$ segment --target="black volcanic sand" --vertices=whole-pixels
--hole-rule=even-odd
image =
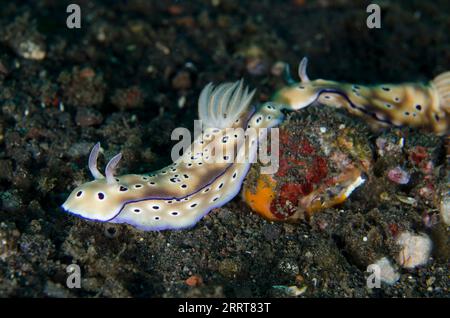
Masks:
[[[255,1],[249,2],[216,0],[208,1],[78,1],[82,8],[82,29],[70,30],[65,27],[66,9],[64,1],[13,1],[2,3],[0,17],[0,296],[41,297],[193,297],[290,296],[273,285],[308,287],[302,297],[448,297],[449,267],[448,229],[439,223],[427,229],[422,220],[423,211],[436,211],[435,205],[421,202],[416,207],[394,200],[382,202],[366,183],[342,206],[317,213],[315,220],[329,225],[324,229],[313,222],[272,223],[252,213],[239,196],[222,208],[214,210],[189,231],[140,232],[129,226],[94,223],[64,213],[59,207],[74,187],[91,179],[87,167],[88,152],[95,142],[101,141],[107,158],[121,151],[124,156],[118,173],[142,173],[162,167],[170,162],[171,131],[179,126],[192,128],[197,111],[197,98],[203,86],[209,82],[233,81],[242,77],[258,91],[255,100],[264,101],[284,83],[277,69],[271,67],[278,61],[289,62],[294,67],[305,54],[310,59],[309,76],[363,83],[427,80],[450,67],[450,5],[448,1],[382,1],[382,27],[379,31],[366,28],[366,1]],[[392,259],[396,252],[392,236],[386,229],[394,222],[401,229],[430,234],[434,244],[432,259],[427,265],[411,270],[402,269],[399,283],[371,290],[366,287],[366,267],[373,257],[370,253],[384,251]],[[308,110],[308,124],[332,128],[340,121],[350,122],[373,149],[378,134],[369,132],[364,123],[341,112],[318,107]],[[383,131],[384,136],[404,136],[407,147],[422,145],[430,151],[435,166],[443,171],[444,153],[442,138],[406,129]],[[73,263],[80,265],[83,280],[81,289],[66,289],[66,267]],[[414,187],[400,187],[384,182],[389,195],[410,196]],[[185,280],[194,275],[202,277],[200,286],[188,286]],[[378,162],[376,173],[380,179],[386,166]],[[103,168],[106,162],[102,155],[98,165]],[[442,186],[442,173],[435,186]],[[29,59],[44,54],[43,60]],[[302,121],[303,114],[298,112],[296,119]]]

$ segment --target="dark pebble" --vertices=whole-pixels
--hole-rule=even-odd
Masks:
[[[103,118],[102,114],[94,109],[90,108],[79,108],[77,111],[75,119],[77,125],[84,127],[92,126],[101,124],[103,122]]]
[[[192,84],[191,80],[190,73],[186,71],[179,71],[172,80],[172,87],[176,90],[186,90],[190,88]]]
[[[13,171],[12,162],[11,160],[0,160],[0,180],[11,181],[13,175]]]

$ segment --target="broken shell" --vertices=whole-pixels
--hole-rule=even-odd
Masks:
[[[306,131],[300,121],[287,121],[279,128],[279,170],[272,174],[262,174],[258,166],[253,166],[244,183],[242,194],[244,200],[253,211],[272,221],[293,221],[311,218],[314,213],[344,203],[355,189],[365,182],[363,171],[370,166],[371,153],[359,139],[354,137],[353,131],[349,128],[338,130],[321,125],[309,128],[311,131]],[[318,130],[323,133],[317,134]]]
[[[450,225],[450,197],[447,192],[447,195],[442,198],[440,206],[440,212],[442,220],[446,225]]]
[[[397,257],[397,261],[402,267],[407,268],[414,268],[418,266],[423,265],[427,263],[432,249],[432,242],[430,238],[425,234],[414,234],[407,231],[400,234],[396,240],[397,244],[401,246],[401,249]]]
[[[397,270],[397,266],[393,265],[387,257],[382,257],[382,258],[376,261],[373,265],[377,266],[380,270],[380,280],[385,283],[389,285],[393,285],[394,284],[399,280],[400,276],[399,272]]]
[[[401,202],[409,205],[415,205],[417,204],[417,200],[415,198],[409,197],[398,195],[396,195],[397,199]]]
[[[19,43],[16,49],[17,54],[21,56],[26,59],[35,60],[42,60],[45,58],[46,54],[45,46],[43,44],[35,42],[31,40],[26,40],[26,41]]]

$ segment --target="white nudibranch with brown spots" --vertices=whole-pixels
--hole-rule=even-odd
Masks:
[[[372,85],[368,86],[344,83],[322,79],[310,80],[306,73],[307,59],[303,58],[299,65],[298,73],[301,81],[297,83],[291,78],[287,68],[287,73],[289,86],[280,89],[274,96],[273,101],[284,105],[287,109],[296,110],[309,106],[315,102],[334,107],[345,108],[349,113],[363,118],[374,128],[380,128],[390,126],[401,126],[422,127],[440,135],[448,134],[450,125],[450,71],[441,74],[428,83],[408,83]]]
[[[280,123],[283,117],[280,109],[268,103],[264,104],[255,113],[250,103],[255,91],[249,92],[242,81],[222,84],[215,88],[209,83],[201,92],[198,105],[199,117],[206,128],[181,157],[170,165],[154,173],[141,175],[131,174],[115,177],[113,173],[122,156],[118,154],[110,160],[105,169],[105,177],[97,168],[97,159],[100,148],[99,142],[94,146],[89,157],[89,169],[95,180],[81,185],[74,190],[62,206],[64,210],[86,219],[105,222],[130,224],[142,230],[182,229],[192,226],[214,208],[222,206],[236,196],[247,173],[250,165],[255,159],[258,143],[267,134],[263,128],[270,128]],[[208,160],[217,153],[221,153],[218,149],[235,149],[233,156],[223,156],[223,160]],[[254,128],[258,134],[247,134],[248,128]]]

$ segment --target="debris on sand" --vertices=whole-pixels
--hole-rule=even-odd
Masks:
[[[400,244],[401,249],[398,255],[397,261],[402,267],[411,269],[421,265],[425,265],[429,260],[432,248],[432,242],[430,238],[425,234],[414,234],[410,232],[406,231],[399,235],[396,241],[399,246]]]
[[[399,272],[397,270],[395,265],[393,265],[387,257],[383,257],[376,262],[372,265],[377,265],[380,270],[380,280],[385,283],[391,285],[395,284],[398,280],[399,280],[400,276]]]
[[[335,129],[318,125],[305,123],[305,120],[291,121],[284,122],[279,131],[280,148],[279,168],[274,174],[261,174],[258,168],[252,168],[249,179],[244,183],[243,194],[244,201],[255,211],[267,219],[277,221],[292,221],[300,219],[310,218],[314,213],[342,204],[348,199],[353,191],[365,182],[364,172],[371,164],[371,150],[358,136],[354,128]]]
[[[410,179],[410,176],[408,172],[407,172],[403,169],[400,167],[398,166],[388,171],[388,176],[389,180],[398,184],[404,185],[408,183]]]

